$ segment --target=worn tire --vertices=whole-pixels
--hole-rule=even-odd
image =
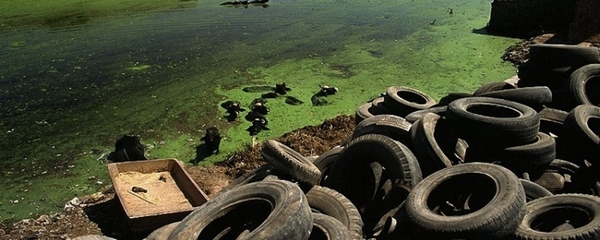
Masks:
[[[600,63],[600,48],[579,46],[575,45],[555,44],[534,44],[529,46],[529,62],[537,66],[541,66],[549,68],[553,68],[571,66],[578,67],[589,64],[596,63]]]
[[[193,239],[213,239],[217,236],[228,239],[308,239],[313,223],[312,213],[305,195],[298,186],[288,181],[276,180],[272,181],[264,181],[247,184],[218,195],[208,201],[186,216],[168,237],[174,240],[180,239],[184,240]]]
[[[447,106],[432,106],[431,108],[416,111],[409,114],[404,118],[408,121],[408,122],[413,123],[420,119],[427,113],[434,113],[441,116],[445,116],[445,112],[447,111]]]
[[[535,110],[525,105],[507,100],[485,97],[470,97],[456,100],[449,104],[446,114],[446,118],[451,126],[455,127],[455,132],[471,146],[476,146],[498,148],[502,148],[527,144],[531,143],[536,139],[540,123],[539,116]]]
[[[318,183],[320,184],[326,181],[327,178],[329,174],[330,169],[333,164],[338,158],[339,155],[344,148],[343,146],[337,146],[320,155],[315,159],[313,160],[313,164],[321,171],[321,175]]]
[[[426,109],[436,104],[435,100],[427,94],[415,89],[403,86],[392,86],[387,88],[386,94],[384,96],[386,105],[389,107],[393,114],[403,117],[407,115],[412,112],[419,110]]]
[[[582,194],[560,194],[537,199],[532,201],[527,204],[527,213],[515,233],[518,239],[529,240],[568,240],[575,239],[579,240],[592,239],[600,239],[600,197]],[[571,225],[570,229],[558,230],[565,222]]]
[[[351,236],[344,225],[338,220],[330,216],[323,214],[317,213],[313,213],[313,227],[310,235],[308,240],[339,240],[358,239],[356,238],[351,238]]]
[[[600,159],[597,158],[600,156],[600,150],[598,146],[600,143],[600,107],[591,105],[579,105],[569,112],[564,122],[562,135],[560,139],[558,139],[561,152],[565,156],[558,156],[573,161],[581,166],[584,159],[591,162],[594,165],[600,165]]]
[[[177,221],[163,226],[155,230],[148,235],[144,240],[163,240],[168,239],[169,236],[172,232],[177,226],[180,222],[181,221]]]
[[[224,188],[220,191],[223,192],[228,191],[236,187],[250,183],[261,181],[271,175],[281,176],[283,174],[276,170],[275,170],[271,164],[265,164],[252,171],[246,173],[242,175],[235,179]]]
[[[426,113],[423,117],[414,123],[411,129],[411,136],[414,148],[414,153],[416,156],[422,171],[423,176],[425,177],[439,170],[453,165],[453,161],[446,154],[443,150],[455,149],[457,140],[452,141],[451,139],[441,140],[440,138],[449,136],[446,134],[441,134],[439,133],[449,129],[449,127],[444,126],[445,120],[438,115],[433,113]]]
[[[327,180],[327,186],[339,191],[339,190],[331,186],[346,187],[350,187],[345,182],[345,178],[351,176],[345,176],[347,171],[349,171],[352,165],[358,163],[367,163],[377,161],[386,169],[386,172],[393,181],[406,182],[409,186],[413,186],[422,180],[422,174],[417,160],[413,153],[403,144],[386,136],[378,134],[368,134],[359,137],[351,141],[341,154],[332,167],[330,177],[331,182]]]
[[[539,111],[540,123],[540,131],[550,135],[554,137],[560,137],[562,134],[563,125],[566,118],[568,114],[568,112],[558,109],[546,107]]]
[[[473,96],[478,96],[485,93],[493,92],[501,90],[513,89],[517,88],[515,86],[509,83],[502,81],[496,81],[492,82],[489,82],[482,85],[472,93]]]
[[[358,137],[368,134],[379,134],[387,136],[406,145],[410,146],[412,144],[410,135],[410,131],[412,124],[405,119],[401,117],[394,115],[386,114],[382,114],[364,120],[357,125],[356,126],[350,138],[343,145],[347,145],[349,141]]]
[[[556,157],[556,143],[553,137],[540,131],[536,141],[532,143],[524,145],[511,147],[504,149],[502,152],[500,161],[502,165],[512,170],[523,171],[527,172],[533,170],[542,169],[550,164]]]
[[[474,95],[470,93],[456,92],[452,92],[454,93],[449,93],[439,99],[438,103],[435,105],[433,106],[446,106],[450,103],[455,100],[461,99],[462,98],[471,97]]]
[[[381,112],[377,112],[377,109],[373,107],[373,106],[372,102],[368,102],[363,104],[358,107],[355,113],[355,119],[356,125],[365,119],[372,117],[380,113]]]
[[[536,183],[525,179],[519,179],[519,180],[522,185],[525,192],[526,198],[526,202],[529,202],[535,199],[537,199],[543,197],[550,196],[554,195],[550,191]]]
[[[275,140],[267,140],[261,150],[261,154],[266,161],[273,165],[276,170],[286,173],[293,177],[299,181],[311,185],[316,185],[319,181],[321,174],[320,170],[309,160],[296,151],[285,145]]]
[[[540,66],[527,62],[527,63],[520,65],[517,70],[519,79],[518,84],[519,88],[520,87],[546,86],[553,90],[562,89],[567,85],[570,74],[575,70],[574,67],[568,66],[555,68],[551,68]]]
[[[484,97],[489,97],[503,99],[520,103],[531,107],[537,111],[543,109],[544,105],[552,102],[553,95],[549,87],[543,86],[537,86],[535,87],[527,87],[494,91],[492,92],[482,93],[477,96]]]
[[[357,124],[364,120],[365,119],[378,115],[385,114],[390,114],[391,112],[388,107],[385,106],[384,101],[384,97],[378,97],[380,98],[373,99],[373,101],[360,105],[357,109],[355,113],[355,123]]]
[[[333,217],[342,223],[352,237],[352,239],[363,239],[363,233],[362,228],[364,224],[360,214],[356,207],[352,203],[350,200],[340,193],[332,189],[325,187],[315,185],[306,194],[307,201],[313,212],[318,212]]]
[[[577,104],[586,104],[600,106],[600,64],[590,64],[579,68],[572,73],[569,78],[569,89],[572,96]]]
[[[443,169],[425,178],[410,192],[406,202],[406,211],[411,220],[415,225],[417,233],[421,239],[503,239],[512,235],[519,224],[525,213],[525,195],[524,190],[516,175],[504,167],[487,163],[466,163]],[[449,206],[459,207],[458,212],[451,210],[444,210]],[[452,201],[454,205],[447,204]]]

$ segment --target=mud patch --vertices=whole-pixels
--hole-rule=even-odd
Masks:
[[[342,78],[346,79],[349,78],[350,78],[356,74],[352,71],[352,65],[332,65],[328,67],[329,72],[330,71],[327,75],[331,77]]]

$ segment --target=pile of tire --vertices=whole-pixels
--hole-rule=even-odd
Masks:
[[[493,82],[485,84],[472,93],[451,93],[437,101],[421,91],[405,86],[392,86],[380,97],[358,107],[356,111],[357,124],[351,136],[342,144],[318,156],[305,156],[275,140],[266,141],[260,153],[267,164],[238,178],[214,198],[198,208],[181,221],[164,226],[150,234],[146,239],[600,239],[600,54],[597,50],[583,49],[560,45],[532,47],[529,66],[545,76],[543,80],[519,74],[518,86],[507,82]],[[551,79],[549,72],[567,66],[573,70],[566,79]],[[573,48],[576,55],[561,61],[550,61],[545,59]]]

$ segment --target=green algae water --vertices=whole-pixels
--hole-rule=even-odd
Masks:
[[[253,139],[245,129],[251,124],[242,118],[232,122],[226,122],[224,109],[218,105],[227,100],[239,100],[245,107],[261,94],[244,92],[242,88],[284,82],[293,90],[287,94],[305,102],[296,106],[286,104],[283,97],[267,100],[271,111],[267,116],[270,130],[259,133],[253,140],[261,141],[307,125],[314,125],[340,114],[353,114],[357,107],[394,85],[404,85],[424,91],[436,99],[450,92],[471,92],[484,82],[505,80],[515,74],[514,68],[500,59],[505,49],[520,40],[487,35],[484,30],[489,17],[491,1],[403,0],[388,1],[328,0],[315,1],[271,0],[267,6],[228,7],[219,5],[220,1],[152,1],[108,0],[101,1],[71,0],[59,1],[5,0],[0,7],[0,172],[2,187],[0,194],[0,223],[61,211],[65,203],[74,197],[89,194],[111,184],[106,167],[106,156],[113,150],[115,140],[124,134],[139,134],[150,158],[176,158],[191,165],[196,160],[196,148],[207,127],[218,126],[224,135],[220,154],[203,159],[199,164],[209,165],[250,144]],[[327,97],[328,106],[312,106],[310,99],[322,84],[340,88],[338,94]]]

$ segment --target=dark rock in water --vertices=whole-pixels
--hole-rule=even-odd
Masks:
[[[285,82],[281,82],[283,83],[277,83],[274,91],[279,94],[283,95],[287,94],[288,91],[291,91],[291,88],[287,87]]]
[[[261,103],[255,103],[251,108],[252,111],[255,112],[259,113],[263,115],[267,115],[270,110],[267,106]]]
[[[265,126],[269,123],[268,122],[266,118],[256,118],[252,120],[252,124],[247,130],[250,134],[250,135],[254,136],[261,132],[263,130],[271,130]]]
[[[242,91],[252,93],[261,92],[270,91],[274,91],[275,89],[274,87],[268,86],[251,86],[249,87],[244,87],[242,90]]]
[[[256,98],[252,100],[250,104],[250,108],[258,103],[264,104],[263,105],[267,103],[267,100],[265,98],[259,97],[261,98]]]
[[[274,92],[269,92],[271,93],[265,93],[260,96],[263,98],[277,98],[278,96],[278,94]]]
[[[114,162],[126,161],[143,160],[147,160],[144,154],[144,147],[141,143],[138,137],[133,135],[124,135],[115,142],[115,150],[109,154],[108,159]]]
[[[378,50],[368,50],[368,53],[373,57],[377,58],[381,58],[383,56],[383,52]]]
[[[250,111],[245,117],[246,120],[251,122],[255,120],[257,118],[262,119],[266,119],[266,117],[264,115],[254,111]]]
[[[232,5],[240,5],[257,4],[264,4],[268,2],[270,0],[250,0],[252,1],[244,0],[237,0],[233,1],[230,1],[224,2],[218,5],[225,5],[223,6]]]
[[[227,101],[222,103],[221,106],[221,107],[225,108],[228,114],[228,116],[226,116],[228,121],[234,121],[238,117],[240,112],[245,111],[245,109],[241,108],[241,105],[239,101],[233,101],[229,100]]]
[[[286,103],[292,105],[299,105],[304,103],[304,102],[294,97],[290,96],[286,96],[285,104]]]
[[[332,87],[325,85],[319,87],[321,88],[319,92],[315,94],[315,95],[323,97],[336,94],[338,92],[338,88],[336,87]]]
[[[327,100],[322,97],[317,93],[311,97],[311,101],[314,107],[315,106],[321,106],[328,105],[329,103]]]
[[[211,154],[215,154],[219,153],[219,149],[221,138],[218,128],[214,127],[209,127],[211,128],[206,129],[206,134],[200,140],[204,141],[208,151]]]

